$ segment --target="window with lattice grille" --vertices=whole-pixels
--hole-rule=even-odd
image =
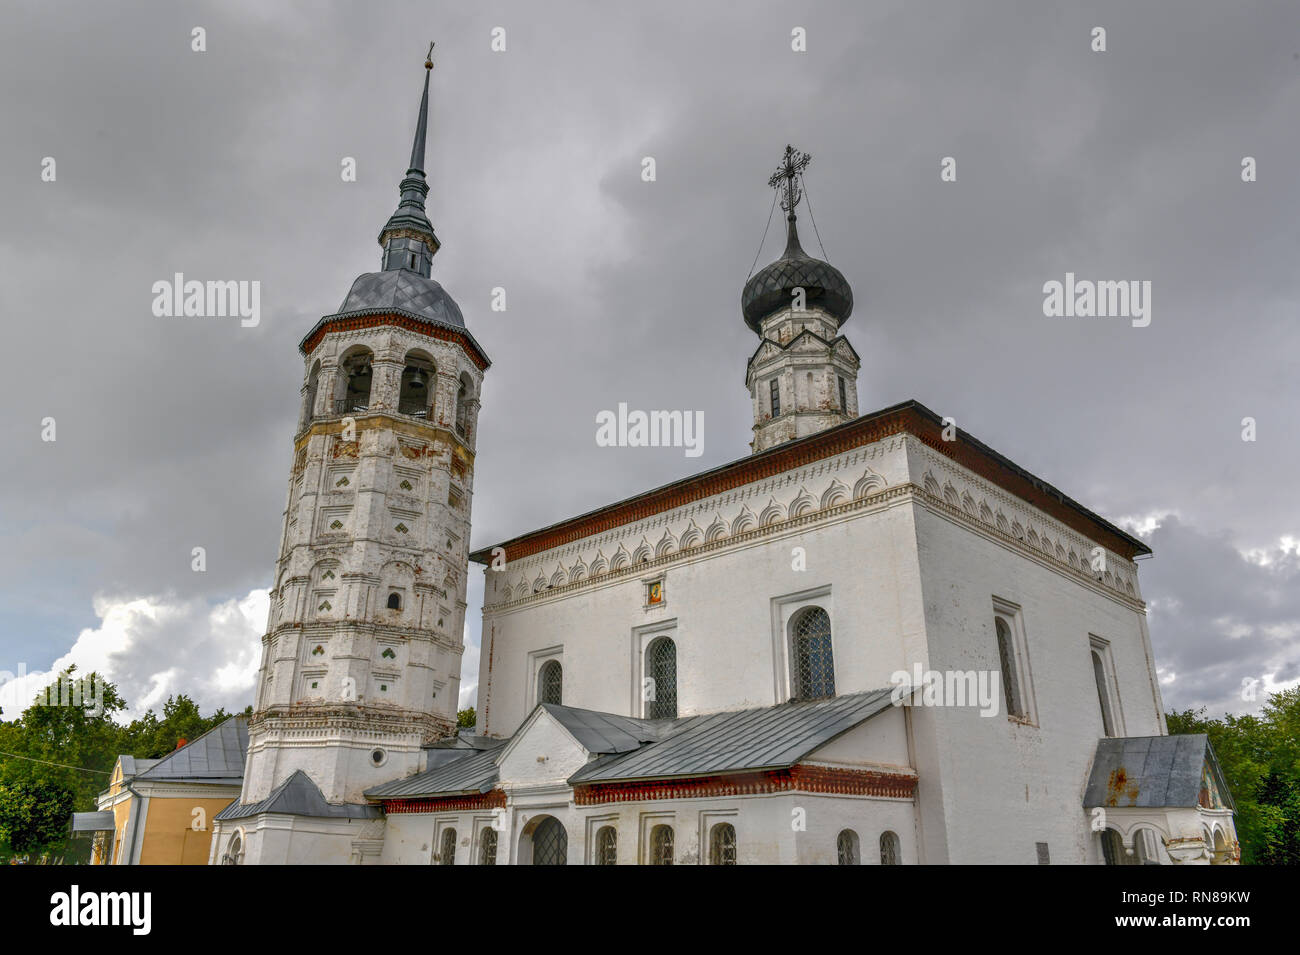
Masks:
[[[562,704],[563,677],[562,666],[559,661],[551,660],[543,664],[539,671],[538,680],[538,703]]]
[[[773,417],[779,416],[781,412],[780,407],[779,379],[773,379],[770,383],[770,393],[771,415]]]
[[[498,846],[498,832],[492,828],[485,828],[482,833],[480,839],[480,852],[479,865],[496,865]]]
[[[548,816],[537,825],[532,837],[532,865],[565,865],[567,861],[567,834],[562,825],[555,817]]]
[[[735,828],[730,823],[718,823],[713,826],[710,832],[710,865],[736,865],[737,847]]]
[[[455,828],[448,828],[443,830],[441,838],[439,857],[439,864],[444,865],[454,865],[457,834]]]
[[[822,607],[808,607],[798,613],[793,622],[792,652],[794,677],[794,695],[796,699],[811,700],[835,696],[834,671],[830,621],[828,613]]]
[[[617,861],[617,834],[615,828],[611,826],[603,826],[598,830],[596,842],[595,865],[615,865]]]
[[[660,637],[651,642],[646,651],[646,675],[652,682],[646,683],[646,716],[650,719],[671,719],[677,717],[677,674],[676,649],[673,640],[667,637]]]
[[[650,838],[650,864],[660,866],[673,865],[674,859],[674,833],[671,826],[662,824],[652,827]]]
[[[880,838],[880,859],[881,865],[900,865],[900,847],[898,835],[891,831],[885,831]]]
[[[859,838],[853,830],[846,829],[840,832],[837,838],[837,857],[839,865],[860,865],[860,849]]]

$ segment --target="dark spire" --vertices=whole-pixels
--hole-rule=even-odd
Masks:
[[[425,211],[425,199],[429,190],[424,171],[430,75],[433,67],[432,42],[425,63],[426,73],[409,166],[400,184],[399,205],[380,233],[379,240],[384,249],[383,269],[387,271],[407,269],[428,278],[431,268],[431,258],[441,246]]]

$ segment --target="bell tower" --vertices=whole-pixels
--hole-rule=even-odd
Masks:
[[[455,732],[461,664],[476,431],[481,386],[489,361],[468,330],[459,306],[429,274],[440,244],[426,212],[425,148],[432,55],[431,44],[409,166],[400,184],[398,207],[379,233],[382,270],[358,276],[337,312],[322,318],[299,344],[305,367],[301,406],[250,735],[248,760],[240,803],[221,814],[224,829],[248,812],[240,836],[247,861],[284,862],[255,811],[292,790],[318,789],[326,807],[302,815],[318,817],[307,827],[318,840],[331,831],[328,820],[351,821],[378,816],[363,795],[368,788],[420,771],[423,746]],[[360,852],[355,825],[334,856],[341,862]]]
[[[827,262],[810,256],[802,249],[797,231],[795,209],[803,196],[802,179],[811,157],[787,145],[780,168],[769,178],[769,186],[777,191],[787,216],[787,246],[781,257],[749,278],[742,293],[742,310],[746,323],[760,337],[760,344],[747,363],[746,385],[753,405],[753,453],[850,421],[859,415],[856,384],[860,362],[856,351],[838,331],[853,311],[853,292],[843,275]]]

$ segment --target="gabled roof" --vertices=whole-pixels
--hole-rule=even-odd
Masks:
[[[248,726],[246,717],[235,715],[192,741],[170,753],[139,774],[136,778],[146,781],[189,782],[213,784],[238,784],[242,781],[248,744]]]
[[[643,745],[660,739],[671,732],[677,720],[645,720],[555,704],[543,703],[539,707],[557,720],[590,754],[614,754],[630,752],[640,749]]]
[[[1206,734],[1181,734],[1168,736],[1100,739],[1083,802],[1084,808],[1167,807],[1189,807],[1216,808],[1215,804],[1235,810],[1227,785]]]
[[[702,715],[674,722],[671,733],[659,742],[650,743],[624,755],[613,755],[591,762],[568,778],[571,784],[641,779],[701,776],[789,767],[830,741],[892,706],[892,687],[823,700],[782,704],[777,706]]]
[[[499,747],[477,751],[449,751],[460,753],[459,758],[444,762],[422,773],[380,785],[366,791],[365,796],[374,799],[398,799],[485,792],[492,789],[498,778],[497,759]]]
[[[216,819],[225,821],[239,819],[265,813],[287,814],[317,818],[373,818],[379,815],[379,808],[366,805],[338,804],[328,803],[317,786],[302,770],[298,770],[260,802],[249,804],[234,802],[217,814]]]

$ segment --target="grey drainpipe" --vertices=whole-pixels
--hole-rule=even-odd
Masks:
[[[143,814],[144,798],[132,786],[129,780],[123,780],[123,787],[134,796],[128,820],[128,825],[131,829],[131,837],[126,856],[126,864],[130,866],[133,862],[141,815]]]

